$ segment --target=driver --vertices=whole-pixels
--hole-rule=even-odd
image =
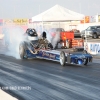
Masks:
[[[46,33],[47,32],[43,31],[42,36],[43,37],[39,39],[40,48],[43,47],[41,48],[49,49],[53,49],[53,47],[51,43],[49,43],[49,41],[47,39]]]
[[[31,50],[36,53],[39,49],[43,49],[52,48],[50,47],[51,45],[50,46],[48,45],[49,43],[47,39],[46,33],[47,32],[43,31],[42,36],[41,38],[38,38],[38,35],[35,29],[30,29],[30,28],[26,30],[26,33],[27,37],[26,35],[27,39],[28,47],[31,52]]]
[[[47,44],[48,42],[49,41],[45,38],[47,38],[46,33],[47,32],[43,31],[42,36],[43,37],[39,39],[39,43],[42,44]]]

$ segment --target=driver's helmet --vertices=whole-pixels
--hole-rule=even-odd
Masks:
[[[46,38],[46,33],[47,32],[43,31],[42,36],[44,38]]]
[[[28,37],[28,40],[32,41],[37,40],[38,40],[38,35],[35,29],[30,29],[32,28],[28,29],[27,28],[26,33]]]

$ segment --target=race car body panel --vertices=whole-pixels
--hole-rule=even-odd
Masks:
[[[92,62],[92,56],[91,55],[87,53],[87,54],[82,53],[78,53],[70,54],[66,52],[65,53],[65,62],[64,63],[74,64],[79,65],[85,65],[90,62]],[[61,51],[53,50],[42,50],[38,51],[38,53],[37,54],[33,54],[28,50],[26,50],[27,54],[27,57],[30,58],[34,58],[45,59],[55,61],[60,62],[60,55]]]
[[[28,58],[33,58],[31,57],[36,58],[42,58],[46,59],[59,60],[60,52],[55,50],[40,50],[37,54],[33,54],[28,50],[26,50]]]

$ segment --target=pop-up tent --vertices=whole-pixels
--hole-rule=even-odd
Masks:
[[[32,18],[32,22],[43,22],[41,21],[46,22],[55,22],[59,21],[57,22],[67,21],[82,20],[84,17],[84,15],[70,10],[58,5],[55,5],[55,6],[49,9],[44,12],[37,15],[33,17]]]

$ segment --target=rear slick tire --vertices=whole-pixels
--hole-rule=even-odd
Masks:
[[[25,48],[24,44],[22,42],[19,46],[19,54],[21,59],[27,59]]]

